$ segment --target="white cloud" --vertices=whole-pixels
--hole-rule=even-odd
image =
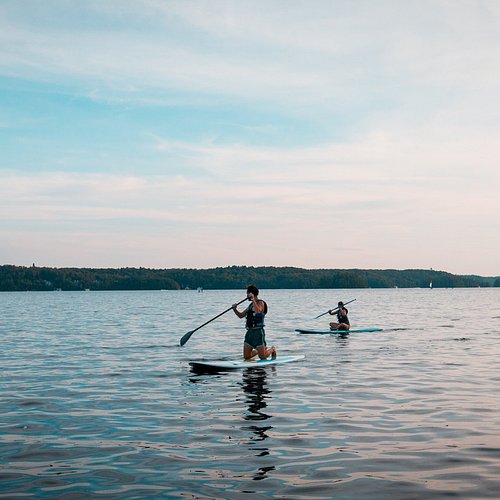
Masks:
[[[134,239],[171,249],[173,253],[167,263],[155,256],[157,266],[189,266],[188,255],[180,247],[203,240],[206,248],[198,265],[221,265],[246,262],[239,259],[249,235],[258,234],[259,249],[248,263],[257,264],[328,266],[332,255],[350,248],[342,262],[343,267],[359,267],[360,258],[369,267],[423,267],[422,256],[431,261],[434,254],[449,255],[453,247],[475,247],[474,239],[490,239],[493,228],[497,227],[499,174],[489,166],[470,169],[476,154],[467,144],[455,144],[455,151],[449,144],[429,143],[423,148],[390,136],[371,136],[359,143],[290,150],[233,146],[225,148],[208,144],[191,145],[165,140],[165,155],[179,147],[193,164],[201,163],[213,175],[203,178],[181,176],[132,176],[128,175],[44,173],[28,176],[4,172],[0,177],[0,231],[11,231],[10,241],[30,229],[51,232],[93,234],[97,229],[106,234],[106,244],[125,259],[117,244],[127,234]],[[484,265],[493,266],[488,247],[475,250],[475,263],[482,251]],[[457,271],[446,266],[444,260],[441,269]],[[314,259],[310,254],[311,243],[314,247]],[[463,234],[474,234],[469,241]],[[427,267],[440,267],[432,262]]]
[[[369,105],[371,99],[383,99],[398,106],[406,105],[415,111],[421,110],[420,99],[451,87],[454,94],[489,89],[497,95],[500,78],[499,48],[495,38],[500,26],[499,6],[493,2],[475,3],[446,1],[405,3],[393,2],[360,2],[355,10],[345,2],[262,3],[262,9],[257,9],[254,2],[121,2],[102,7],[95,3],[88,4],[103,15],[107,13],[108,24],[100,29],[74,23],[68,27],[39,24],[27,14],[20,20],[2,22],[0,64],[4,73],[18,75],[33,79],[65,81],[88,88],[94,97],[112,100],[126,99],[172,103],[171,92],[191,93],[195,102],[199,102],[200,93],[213,99],[230,97],[259,104],[286,107],[288,113],[304,113],[313,105],[311,112],[322,113],[358,103]],[[137,29],[122,30],[120,23],[125,20]],[[441,94],[442,105],[446,106],[449,95]],[[411,105],[409,97],[416,100],[416,106]]]

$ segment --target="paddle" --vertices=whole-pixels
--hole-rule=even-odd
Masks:
[[[340,308],[338,307],[334,308],[336,309],[331,309],[319,315],[312,319],[317,319],[324,315],[329,313],[332,312],[332,313],[338,310]],[[355,301],[357,299],[354,299],[345,303],[344,302],[344,306],[351,303]]]
[[[186,333],[180,340],[180,346],[181,346],[185,345],[192,335],[195,332],[211,322],[218,318],[232,309],[232,305],[231,307],[227,309],[213,318],[193,330]],[[247,297],[236,304],[237,305],[238,305],[248,300]]]

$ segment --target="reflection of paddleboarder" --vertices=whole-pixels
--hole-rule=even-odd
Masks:
[[[337,310],[330,310],[328,314],[332,315],[336,313],[337,317],[337,322],[332,322],[329,324],[331,330],[350,330],[350,323],[348,317],[348,311],[345,307],[342,301],[339,301]]]
[[[245,359],[250,359],[258,354],[260,359],[266,359],[271,355],[274,360],[276,357],[276,350],[274,346],[268,348],[265,340],[264,319],[268,309],[265,301],[258,298],[259,290],[253,284],[247,287],[247,297],[251,304],[243,311],[238,311],[237,304],[233,304],[232,309],[239,318],[246,318],[246,333],[244,342],[243,355]]]
[[[242,417],[249,424],[243,426],[242,429],[251,431],[249,446],[249,450],[257,452],[256,456],[261,457],[269,455],[269,449],[263,441],[271,437],[267,433],[272,427],[268,420],[273,417],[266,412],[267,406],[267,400],[271,399],[271,391],[268,386],[266,369],[249,369],[243,372],[242,387],[246,397],[246,402],[248,405],[248,412]],[[267,478],[269,472],[275,470],[275,466],[262,466],[255,473],[253,479],[258,480]]]
[[[245,393],[248,406],[248,414],[243,417],[248,421],[260,421],[269,419],[271,417],[263,411],[267,408],[266,399],[270,398],[271,391],[268,387],[266,369],[258,369],[246,370],[243,372],[242,383],[242,388]],[[264,432],[271,427],[253,428],[250,429],[257,431],[256,434],[263,439],[267,437]]]

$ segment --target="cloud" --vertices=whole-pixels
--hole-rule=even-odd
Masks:
[[[336,212],[345,215],[357,213],[372,221],[381,216],[398,220],[397,213],[433,214],[437,210],[443,214],[449,210],[461,215],[472,204],[487,214],[495,209],[498,172],[487,160],[483,165],[478,164],[477,151],[467,144],[405,142],[400,137],[374,135],[354,144],[327,144],[323,146],[289,149],[251,147],[237,144],[225,146],[208,143],[192,144],[155,137],[153,146],[168,159],[172,154],[175,159],[181,150],[185,164],[210,175],[145,175],[51,172],[28,176],[0,170],[0,195],[3,201],[3,218],[13,220],[31,220],[42,217],[55,220],[67,218],[94,219],[127,219],[227,226],[243,221],[253,225],[266,216],[268,226],[273,227],[285,220],[291,223],[298,220],[309,225],[326,213],[332,218]],[[494,150],[486,139],[483,150],[484,158],[493,157]],[[422,206],[424,201],[434,208],[428,210]]]
[[[258,265],[295,265],[308,267],[432,267],[454,271],[450,264],[456,257],[450,249],[476,246],[473,241],[491,239],[498,207],[495,184],[476,190],[459,180],[399,177],[383,184],[376,175],[366,179],[355,173],[329,175],[326,169],[320,177],[316,169],[314,181],[308,178],[306,168],[300,176],[279,177],[275,171],[271,179],[262,181],[265,171],[250,168],[224,180],[214,176],[202,182],[182,176],[162,176],[140,177],[98,174],[42,173],[34,176],[0,173],[0,236],[10,244],[0,251],[2,262],[11,262],[23,255],[29,261],[27,250],[34,244],[19,249],[31,239],[41,242],[37,262],[52,265],[144,265],[162,267],[206,267],[239,263]],[[474,261],[483,253],[487,263],[488,248],[475,249]],[[256,241],[253,251],[248,250],[248,241]],[[480,221],[475,220],[477,211],[483,214]],[[78,238],[82,243],[75,258]],[[334,260],[337,255],[343,255],[341,262]],[[474,234],[474,238],[464,238],[464,234]],[[436,256],[449,255],[448,260]]]
[[[288,87],[302,89],[315,84],[316,76],[298,71],[285,63],[274,61],[242,61],[239,54],[221,54],[208,52],[201,47],[190,47],[160,31],[152,34],[139,33],[135,35],[116,31],[105,31],[97,32],[61,30],[56,32],[44,32],[42,27],[14,27],[4,24],[1,31],[0,40],[5,49],[0,57],[0,66],[5,74],[43,81],[64,80],[70,84],[84,81],[90,87],[99,86],[98,90],[92,89],[90,95],[94,97],[112,94],[112,99],[125,99],[128,95],[133,100],[141,97],[142,92],[163,89],[156,98],[156,102],[161,102],[162,94],[167,103],[171,100],[167,92],[178,91],[183,94],[194,92],[210,95],[225,94],[253,99],[265,97],[267,92],[278,93],[279,82],[286,81]]]
[[[450,87],[467,92],[481,88],[495,89],[500,82],[500,64],[495,36],[499,27],[498,6],[493,2],[482,3],[482,10],[475,4],[461,3],[459,10],[447,1],[429,3],[426,10],[418,3],[401,5],[396,2],[361,2],[355,12],[346,2],[262,3],[262,10],[256,9],[254,2],[215,2],[179,3],[147,1],[143,2],[117,2],[102,6],[94,2],[75,7],[71,23],[37,22],[35,15],[24,9],[21,18],[13,5],[8,8],[0,31],[3,50],[0,56],[0,65],[4,73],[38,80],[61,81],[85,89],[93,97],[117,102],[132,101],[170,104],[177,99],[200,104],[203,95],[206,105],[230,99],[283,108],[290,114],[324,113],[355,106],[375,108],[381,104],[400,107],[405,104],[415,111],[421,111],[419,96],[431,96],[437,106],[447,104],[449,97],[441,91]],[[105,20],[93,27],[75,20],[80,17],[103,16]],[[45,14],[51,13],[51,3],[47,1]],[[410,95],[416,105],[409,103]]]

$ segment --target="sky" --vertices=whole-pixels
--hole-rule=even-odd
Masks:
[[[75,267],[207,268],[234,265],[350,269],[435,269],[457,274],[500,275],[500,5],[497,0],[185,0],[82,0],[74,3],[62,0],[0,0],[0,264]]]

